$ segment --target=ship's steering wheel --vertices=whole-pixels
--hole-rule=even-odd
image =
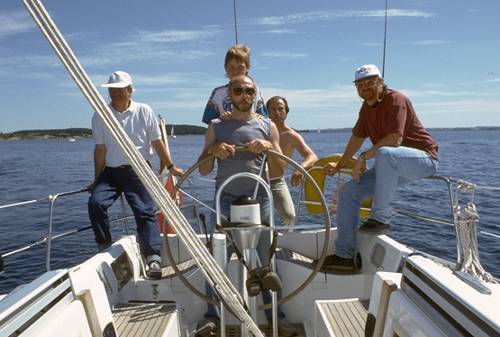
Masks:
[[[323,193],[314,180],[304,168],[295,161],[280,153],[268,149],[265,153],[284,161],[302,174],[305,179],[312,185],[320,197],[319,200],[322,206],[325,232],[322,251],[317,263],[314,266],[311,272],[302,284],[278,301],[278,304],[283,304],[290,300],[307,287],[314,278],[321,268],[328,251],[331,223],[327,205]],[[201,292],[190,283],[179,269],[173,255],[167,238],[166,253],[171,265],[180,281],[191,291],[196,295],[205,301],[212,304],[216,305],[219,303],[205,294]],[[185,181],[198,169],[201,164],[214,159],[213,154],[192,165],[179,180],[170,195],[175,196],[177,192]],[[270,303],[265,305],[261,305],[257,308],[260,310],[270,309],[272,304]],[[236,152],[247,151],[247,148],[237,148]]]

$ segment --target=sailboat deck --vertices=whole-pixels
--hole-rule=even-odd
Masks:
[[[367,318],[367,310],[359,299],[351,299],[349,300],[343,300],[325,301],[320,304],[322,315],[324,322],[331,334],[330,336],[339,337],[361,337],[365,336],[365,325]]]
[[[134,337],[138,336],[145,337],[160,337],[166,329],[171,319],[175,319],[176,306],[171,304],[151,303],[126,303],[124,304],[118,304],[113,310],[113,318],[117,334],[118,337]]]

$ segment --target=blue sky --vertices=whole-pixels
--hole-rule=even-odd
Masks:
[[[140,1],[106,0],[67,1],[45,0],[45,5],[94,83],[102,84],[113,70],[130,71],[135,81],[135,99],[149,104],[170,123],[200,124],[202,112],[212,89],[225,83],[223,60],[226,50],[235,42],[231,0],[218,1],[196,0],[173,1],[161,0]],[[384,0],[349,1],[259,0],[245,1],[237,0],[239,41],[250,46],[252,67],[250,72],[261,88],[265,99],[275,95],[288,97],[291,109],[288,121],[291,126],[300,129],[350,127],[355,122],[360,102],[351,83],[354,69],[361,64],[374,63],[381,66],[382,56]],[[410,97],[420,118],[426,127],[448,127],[500,125],[500,1],[389,0],[388,45],[385,77],[387,85],[404,92]],[[40,128],[89,127],[92,111],[19,1],[0,1],[0,89],[3,106],[0,113],[0,132]]]

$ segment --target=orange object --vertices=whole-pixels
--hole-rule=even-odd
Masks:
[[[175,234],[175,231],[172,225],[166,221],[164,214],[160,212],[157,216],[157,221],[159,225],[160,232],[168,234]],[[175,185],[174,177],[171,175],[167,175],[169,176],[165,179],[164,184],[165,188],[169,193],[171,195],[174,189]],[[181,192],[177,192],[175,196],[175,200],[174,200],[177,205],[182,205],[183,201],[183,197]],[[164,228],[165,226],[165,230],[164,232]]]

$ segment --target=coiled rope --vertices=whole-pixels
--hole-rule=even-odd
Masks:
[[[23,0],[24,4],[38,26],[47,39],[75,82],[115,139],[132,166],[134,170],[155,202],[168,220],[173,226],[176,232],[185,245],[189,253],[199,266],[205,278],[218,294],[221,299],[231,310],[248,328],[255,337],[265,337],[243,306],[243,301],[239,293],[201,241],[197,237],[194,231],[147,164],[144,159],[137,150],[112,113],[110,109],[85,72],[62,35],[42,4],[39,0]]]
[[[458,181],[452,196],[453,198],[453,213],[457,238],[457,269],[462,272],[465,272],[486,282],[493,283],[497,283],[490,273],[485,271],[480,262],[477,237],[477,224],[479,220],[479,216],[474,205],[474,194],[476,185],[462,181]],[[465,206],[460,206],[459,193],[469,193],[470,199]]]

